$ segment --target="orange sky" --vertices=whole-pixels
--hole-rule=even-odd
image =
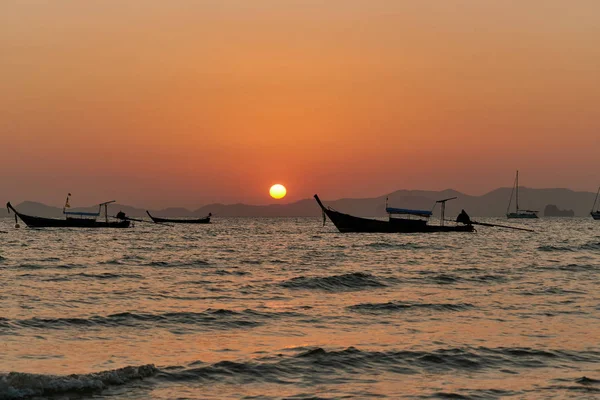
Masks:
[[[268,187],[278,182],[288,186],[287,202],[320,193],[324,198],[376,196],[397,189],[456,189],[476,195],[512,183],[516,167],[521,170],[523,186],[560,187],[594,191],[600,183],[600,166],[597,143],[600,136],[600,2],[594,0],[562,1],[398,0],[216,0],[212,1],[112,0],[61,1],[5,0],[0,3],[0,201],[36,200],[60,206],[67,191],[74,194],[74,204],[91,204],[110,199],[145,207],[185,206],[193,208],[212,201],[269,204]]]

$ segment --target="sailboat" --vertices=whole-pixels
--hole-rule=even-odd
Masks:
[[[515,181],[507,209],[507,215],[506,213],[507,218],[511,219],[515,218],[522,219],[538,219],[537,211],[531,210],[523,210],[519,209],[519,185],[518,181],[519,177],[519,173],[517,169]],[[510,207],[512,202],[513,196],[516,192],[516,212],[510,212]]]
[[[596,206],[600,193],[600,187],[599,187],[592,209],[590,213],[594,220],[600,220],[600,204],[598,208],[597,209]],[[596,208],[596,210],[596,211],[593,210]]]

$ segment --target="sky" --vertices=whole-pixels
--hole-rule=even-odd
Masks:
[[[457,190],[476,195],[501,187],[512,187],[515,170],[520,169],[520,184],[530,187],[564,187],[595,192],[600,182],[600,166],[597,143],[600,138],[600,2],[593,0],[562,1],[452,0],[285,0],[88,0],[84,1],[2,0],[0,8],[0,201],[32,200],[61,206],[67,192],[73,193],[72,205],[87,205],[114,199],[121,203],[152,208],[178,206],[193,208],[213,202],[271,204],[268,189],[274,183],[285,184],[289,193],[281,202],[291,202],[317,194],[326,199],[378,196],[398,189]]]

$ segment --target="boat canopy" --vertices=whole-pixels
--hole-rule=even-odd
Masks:
[[[65,211],[64,214],[67,215],[86,216],[94,217],[98,217],[100,215],[99,211],[98,213],[86,212],[77,212]]]
[[[432,214],[432,212],[427,210],[414,210],[410,209],[394,208],[388,208],[390,207],[386,208],[386,212],[390,214],[403,214],[419,216],[424,217],[430,217]]]

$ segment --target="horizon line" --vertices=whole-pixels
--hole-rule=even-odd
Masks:
[[[196,211],[204,207],[211,206],[232,206],[239,205],[257,207],[280,206],[290,205],[309,200],[312,201],[312,197],[303,198],[292,202],[282,203],[255,204],[240,202],[226,203],[216,202],[204,204],[193,209],[181,206],[170,206],[159,208],[150,208],[115,202],[115,205],[123,206],[153,211],[161,211],[171,209],[183,209],[187,211]],[[499,190],[506,189],[511,190],[511,188],[502,186],[480,195],[473,195],[449,188],[441,190],[413,189],[398,189],[391,192],[376,196],[368,197],[343,197],[336,199],[323,199],[326,201],[356,200],[373,199],[381,198],[385,196],[389,196],[395,193],[403,191],[412,192],[438,192],[453,191],[465,196],[474,197],[482,197]],[[535,190],[565,190],[577,193],[587,193],[593,194],[595,193],[583,190],[576,190],[562,187],[546,188],[535,188],[524,186],[518,186],[522,189]],[[49,204],[33,200],[22,200],[17,205],[25,203],[34,203],[43,205],[49,207],[62,208],[62,206]],[[94,203],[96,204],[70,207],[74,209],[96,207],[101,203]]]

